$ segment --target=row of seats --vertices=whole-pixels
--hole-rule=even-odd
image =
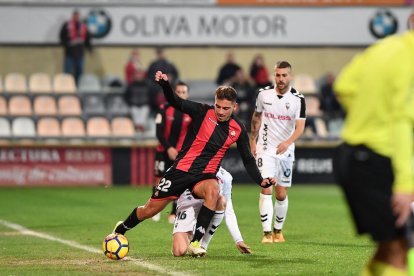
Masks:
[[[112,95],[108,94],[104,95],[92,94],[81,96],[82,102],[77,95],[63,95],[55,99],[55,97],[48,95],[39,95],[34,97],[32,102],[30,97],[23,95],[17,95],[11,96],[7,101],[6,97],[0,96],[0,115],[21,116],[28,116],[32,115],[45,116],[49,115],[72,116],[80,116],[83,112],[87,115],[91,115],[95,114],[100,115],[106,114],[111,115],[129,115],[129,108],[121,95]]]
[[[78,87],[76,84],[73,76],[65,73],[60,73],[56,74],[52,77],[46,73],[35,73],[30,75],[27,80],[25,75],[21,73],[8,73],[4,79],[4,84],[0,77],[0,92],[15,93],[24,93],[28,92],[35,93],[72,93],[81,92],[88,93],[103,92],[118,91],[122,91],[123,82],[117,77],[108,75],[103,78],[102,81],[94,74],[84,74],[80,76]],[[118,87],[113,87],[115,80]]]
[[[70,117],[64,118],[60,121],[54,117],[47,117],[41,118],[36,122],[30,117],[18,117],[11,120],[0,116],[0,138],[78,138],[93,137],[109,138],[114,137],[131,138],[135,138],[135,131],[132,120],[126,117],[117,117],[110,120],[104,117],[94,117],[90,118],[85,121],[78,117]]]

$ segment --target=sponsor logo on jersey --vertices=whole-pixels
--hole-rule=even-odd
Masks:
[[[231,138],[232,137],[235,137],[236,133],[233,129],[230,133]]]
[[[272,113],[266,112],[265,111],[264,115],[267,119],[268,118],[279,120],[292,120],[290,116],[286,115],[277,115]]]
[[[266,150],[267,148],[268,143],[267,142],[268,129],[268,125],[266,124],[264,124],[262,139],[263,141],[263,149]]]

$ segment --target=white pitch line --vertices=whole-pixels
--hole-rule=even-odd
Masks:
[[[21,225],[6,221],[0,219],[0,224],[1,224],[7,227],[15,230],[22,234],[36,237],[64,244],[73,248],[77,248],[85,251],[98,254],[102,254],[102,251],[93,247],[88,246],[80,244],[74,241],[62,239],[48,234],[31,230]],[[175,276],[189,276],[182,272],[171,271],[157,265],[149,263],[141,259],[132,258],[128,257],[128,261],[132,263],[147,269],[161,273],[167,274]]]

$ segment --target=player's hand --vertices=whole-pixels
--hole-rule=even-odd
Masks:
[[[169,147],[167,151],[167,153],[169,157],[170,160],[175,160],[178,154],[178,150],[177,152],[176,148],[172,147]]]
[[[264,188],[268,188],[272,186],[272,185],[276,185],[276,179],[272,177],[270,177],[263,179],[263,180],[260,185],[260,186]]]
[[[168,81],[168,77],[167,74],[162,73],[162,71],[157,71],[155,74],[155,81],[159,82],[162,78],[164,81]]]
[[[391,205],[394,215],[397,217],[396,224],[397,227],[402,227],[406,222],[410,215],[411,210],[410,205],[410,204],[413,200],[413,196],[412,194],[402,193],[394,193],[392,196],[391,201]]]
[[[250,248],[247,244],[244,243],[244,241],[239,241],[236,245],[237,249],[243,254],[251,254],[252,252]]]
[[[283,154],[285,151],[286,153],[286,151],[290,145],[291,144],[285,141],[283,142],[281,142],[277,147],[276,154]]]

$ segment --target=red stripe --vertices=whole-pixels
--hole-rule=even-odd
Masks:
[[[136,186],[137,184],[137,148],[131,148],[131,166],[130,164],[131,170],[131,185]]]
[[[148,178],[146,184],[150,186],[154,185],[152,184],[154,180],[154,166],[155,156],[155,152],[153,148],[148,148],[149,154],[147,165]]]
[[[178,140],[177,143],[176,149],[179,151],[181,150],[183,144],[188,128],[188,127],[191,122],[191,117],[187,114],[184,113],[182,119],[182,121],[181,132]]]
[[[189,150],[183,158],[179,162],[176,167],[178,169],[187,172],[196,158],[199,156],[205,147],[216,127],[216,118],[214,113],[214,109],[210,109],[206,114],[197,134],[195,139],[192,144]]]
[[[145,148],[141,148],[139,154],[139,160],[140,158],[139,167],[139,183],[140,185],[144,185],[145,183],[146,163],[145,152]]]
[[[216,154],[209,162],[206,167],[203,173],[215,173],[221,161],[224,157],[225,154],[231,145],[237,141],[241,133],[241,127],[236,122],[233,118],[229,122],[229,131],[228,136],[224,144],[221,148]]]

